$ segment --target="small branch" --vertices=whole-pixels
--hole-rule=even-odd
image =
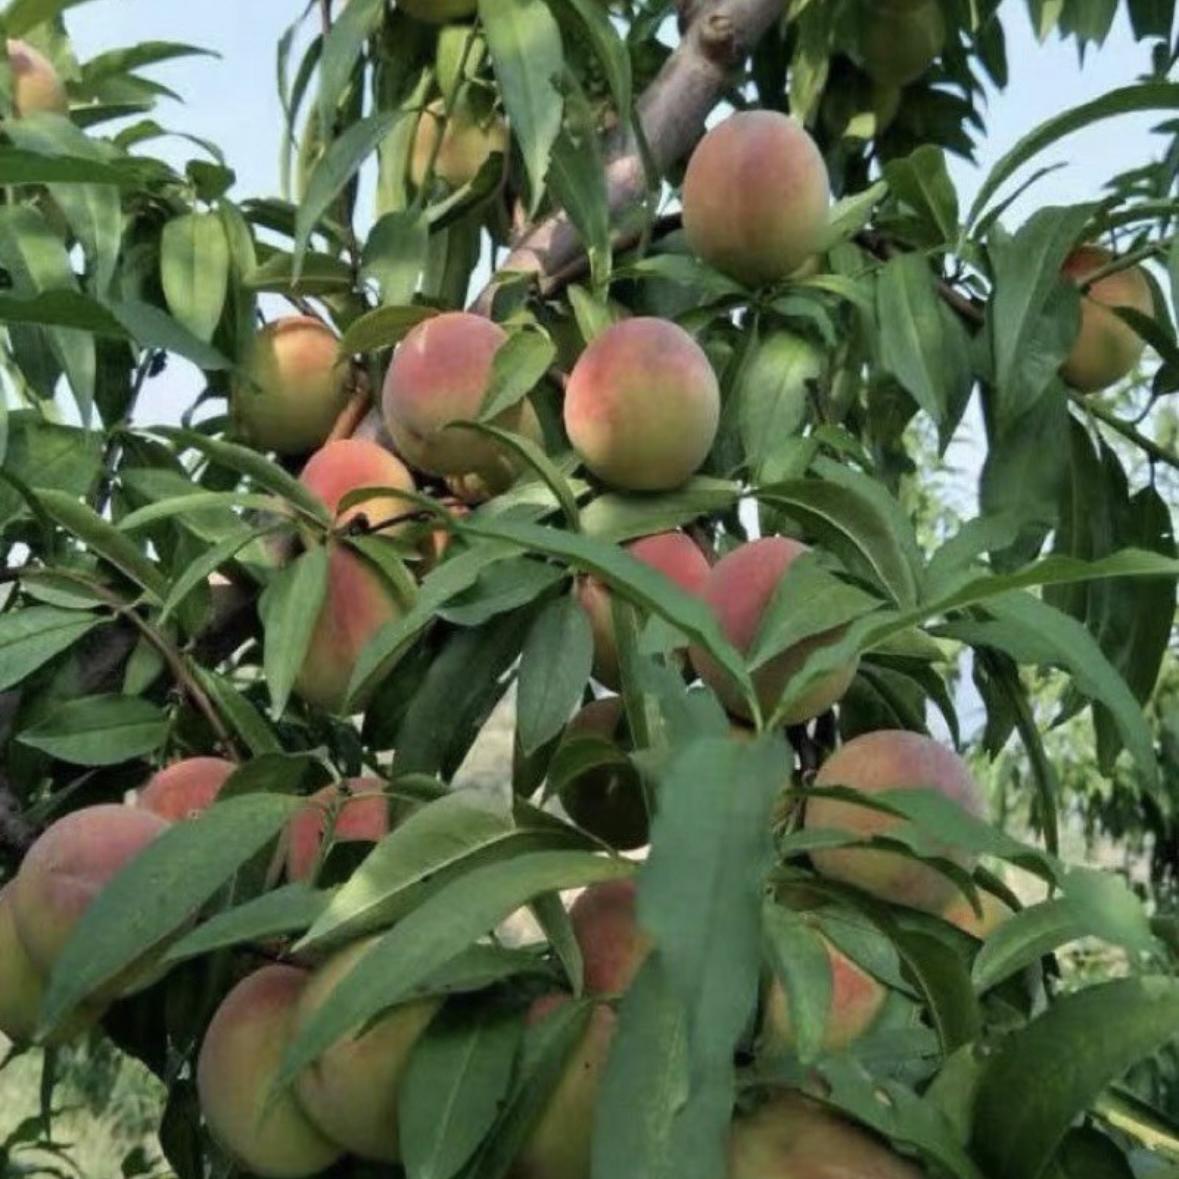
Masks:
[[[121,429],[131,426],[131,417],[146,380],[160,370],[157,366],[161,366],[166,354],[157,349],[149,349],[142,358],[136,372],[129,402],[122,421],[112,429],[105,446],[101,475],[94,502],[95,511],[100,515],[104,513],[109,502],[113,487],[115,471],[122,450]]]
[[[352,383],[355,391],[347,404],[338,417],[325,442],[330,442],[348,438],[355,434],[372,406],[372,398],[367,376],[359,366],[352,364]]]
[[[1070,390],[1069,395],[1071,400],[1089,414],[1141,449],[1154,461],[1162,463],[1179,471],[1179,456],[1143,434],[1132,425],[1119,417],[1092,396]]]
[[[981,327],[985,321],[985,305],[963,294],[952,284],[941,278],[936,278],[935,283],[936,290],[944,302],[972,328]],[[870,230],[864,230],[855,235],[854,241],[869,253],[882,261],[887,261],[896,256],[900,251],[880,233]]]

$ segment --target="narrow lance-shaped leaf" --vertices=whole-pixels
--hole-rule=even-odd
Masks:
[[[272,715],[277,719],[284,711],[291,691],[302,668],[328,592],[330,558],[326,545],[317,545],[304,552],[270,583],[259,604],[265,632],[264,671],[272,702]]]
[[[178,321],[200,340],[210,341],[220,319],[228,289],[230,262],[229,245],[219,214],[192,212],[175,218],[166,225],[161,236],[160,253],[161,279],[169,309]]]

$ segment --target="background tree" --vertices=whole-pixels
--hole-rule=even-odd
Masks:
[[[1175,965],[1176,553],[1175,127],[1162,115],[1159,159],[1109,179],[1106,198],[1005,223],[1012,201],[1042,176],[1041,154],[1076,129],[1179,106],[1170,3],[1127,3],[1150,69],[1126,86],[1028,131],[962,209],[945,161],[986,133],[982,83],[1007,77],[998,5],[917,0],[354,0],[310,5],[278,43],[284,195],[237,201],[222,152],[201,140],[183,171],[147,154],[164,130],[146,115],[161,88],[140,71],[194,48],[151,42],[77,62],[58,1],[13,0],[4,13],[0,320],[7,326],[0,502],[6,595],[0,619],[0,1031],[46,1047],[43,1109],[0,1147],[8,1171],[72,1165],[54,1130],[53,1090],[62,1046],[106,1036],[162,1082],[161,1159],[137,1148],[123,1173],[446,1177],[785,1179],[836,1164],[845,1175],[1023,1179],[1172,1174],[1179,1165],[1173,1051],[1179,1011]],[[455,789],[455,777],[492,713],[515,690],[515,748],[490,790]],[[938,473],[968,410],[986,424],[977,513],[945,503]],[[1035,23],[1095,53],[1119,6],[1071,0],[1028,6]],[[174,357],[197,365],[206,386],[179,426],[153,420],[147,390]],[[1060,835],[1077,819],[1123,851],[1122,873],[1067,864]],[[958,723],[966,673],[986,715],[977,736]]]

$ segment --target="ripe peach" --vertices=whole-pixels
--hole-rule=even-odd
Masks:
[[[496,442],[471,430],[445,429],[452,421],[477,419],[489,386],[495,354],[507,337],[502,328],[481,316],[463,312],[449,312],[428,319],[410,331],[396,350],[385,378],[382,398],[385,421],[399,454],[415,468],[439,476],[494,472],[502,460],[502,450]],[[495,420],[504,429],[518,430],[525,414],[522,401]]]
[[[702,595],[714,612],[726,637],[740,652],[748,652],[758,634],[765,613],[771,603],[779,583],[795,560],[808,551],[807,547],[791,539],[772,537],[748,543],[724,556],[712,569]],[[774,709],[787,687],[814,650],[838,640],[839,632],[824,632],[793,645],[756,670],[753,677],[761,708],[767,715]],[[842,698],[855,675],[858,663],[854,661],[820,678],[785,715],[786,724],[799,724],[821,714]],[[705,651],[694,647],[691,652],[693,665],[704,681],[716,692],[727,710],[741,718],[750,719],[750,709],[730,678]]]
[[[421,114],[414,139],[410,164],[411,179],[417,188],[425,182],[429,163],[437,142],[441,138],[434,164],[435,175],[454,188],[459,188],[473,180],[492,153],[506,153],[508,137],[506,125],[498,115],[482,125],[471,112],[459,105],[446,119],[444,101],[439,99],[428,105]]]
[[[16,931],[34,967],[47,978],[86,910],[106,885],[170,824],[149,810],[117,805],[96,805],[67,814],[50,826],[31,847],[15,880],[11,900]],[[143,980],[143,966],[130,969],[131,978],[123,977],[104,988],[102,994],[116,994]]]
[[[992,893],[980,890],[981,916],[976,913],[969,900],[959,893],[954,901],[942,914],[945,920],[981,941],[986,939],[996,929],[1013,915],[1011,908]]]
[[[267,1179],[295,1179],[314,1175],[333,1163],[343,1152],[339,1146],[322,1135],[305,1116],[292,1092],[276,1088],[284,1051],[295,1025],[297,1005],[309,978],[304,971],[284,965],[270,965],[248,976],[227,995],[209,1024],[198,1060],[197,1083],[201,1108],[213,1136],[233,1158],[251,1172]]]
[[[375,442],[357,438],[330,441],[313,454],[302,471],[300,482],[320,498],[335,516],[338,527],[357,519],[373,524],[411,516],[418,510],[411,500],[393,495],[373,496],[356,503],[340,512],[337,505],[349,493],[365,488],[390,488],[411,492],[416,490],[412,475],[396,456]],[[395,535],[406,528],[406,523],[390,523],[379,530],[382,535]]]
[[[139,792],[138,805],[171,822],[191,817],[205,810],[213,804],[225,783],[237,767],[233,762],[217,757],[194,757],[175,762],[154,774]]]
[[[821,1046],[823,1052],[830,1053],[843,1050],[867,1031],[880,1013],[886,998],[885,988],[829,942],[824,941],[830,965],[832,986],[826,1026]],[[795,1030],[784,985],[776,978],[771,985],[766,1001],[762,1035],[763,1045],[773,1055],[796,1047]]]
[[[343,707],[351,677],[362,650],[382,627],[400,617],[405,610],[392,587],[375,568],[345,545],[333,543],[329,545],[329,567],[327,593],[312,635],[307,654],[295,684],[296,691],[307,703],[335,712]]]
[[[569,439],[585,465],[602,480],[624,490],[655,491],[675,489],[693,475],[707,457],[717,433],[720,406],[719,385],[706,354],[689,334],[670,321],[647,317],[638,317],[618,322],[601,333],[583,352],[570,376],[565,395],[564,420]]]
[[[939,792],[974,816],[983,817],[985,809],[982,794],[962,759],[926,736],[906,731],[878,731],[854,738],[834,753],[821,767],[815,779],[818,786],[846,786],[868,795],[892,789],[921,789]],[[954,883],[931,867],[895,852],[849,847],[813,851],[812,862],[821,875],[855,885],[887,900],[932,912],[942,911],[956,894]],[[806,805],[805,827],[837,829],[862,837],[885,836],[904,821],[879,811],[834,799],[814,797]],[[954,848],[944,847],[938,853],[966,869],[973,868],[974,858]]]
[[[320,1131],[352,1153],[369,1160],[395,1162],[400,1158],[398,1136],[398,1091],[413,1047],[437,1011],[440,1000],[427,999],[396,1006],[356,1037],[337,1042],[296,1079],[297,1098],[307,1117]],[[332,957],[314,973],[299,1001],[297,1012],[298,1027],[306,1022],[378,939],[370,939],[349,946]]]
[[[685,234],[693,251],[708,264],[751,287],[775,283],[787,277],[820,249],[828,220],[830,189],[826,163],[811,137],[798,122],[778,112],[760,110],[735,113],[709,132],[693,152],[683,182],[683,214]]]
[[[569,909],[574,934],[583,954],[585,989],[590,994],[619,994],[627,989],[637,974],[651,947],[651,938],[637,924],[636,905],[637,886],[633,878],[592,885],[580,895]]]
[[[514,1179],[590,1179],[595,1106],[618,1018],[609,1006],[599,1003],[594,1008],[582,1039],[573,1049],[563,1071],[527,1141],[509,1173]],[[538,1023],[569,1000],[565,995],[546,995],[535,1001],[527,1016],[530,1023]]]
[[[937,0],[872,0],[869,6],[870,11],[862,17],[859,48],[863,69],[876,83],[886,86],[902,87],[916,81],[940,54],[946,45],[947,29],[941,3]]]
[[[349,399],[348,365],[338,354],[339,339],[325,323],[311,317],[289,316],[266,325],[253,340],[243,364],[246,379],[237,381],[232,391],[231,412],[237,433],[250,445],[288,455],[303,454],[323,444]]]
[[[288,826],[287,874],[290,881],[311,881],[318,862],[321,845],[330,826],[333,842],[379,842],[389,832],[389,806],[383,794],[385,783],[378,778],[357,778],[325,787],[312,795],[306,807],[297,814]]]
[[[728,1179],[921,1179],[921,1171],[889,1150],[868,1132],[834,1114],[795,1091],[779,1090],[752,1115],[735,1119],[730,1137]]]
[[[476,11],[477,0],[398,0],[397,8],[417,20],[433,24],[442,24],[472,15]]]
[[[1081,299],[1081,324],[1077,338],[1061,370],[1062,377],[1073,388],[1086,393],[1100,391],[1120,381],[1133,370],[1144,350],[1143,339],[1110,308],[1122,306],[1134,309],[1146,315],[1153,315],[1153,301],[1149,285],[1141,267],[1131,267],[1098,280]],[[1114,255],[1101,247],[1086,244],[1072,251],[1062,269],[1063,275],[1081,286],[1091,274],[1113,261]]]
[[[625,547],[631,555],[664,575],[688,593],[696,595],[701,593],[710,571],[707,560],[697,544],[683,532],[668,532],[643,538]],[[606,687],[616,691],[621,683],[609,589],[594,577],[585,577],[579,585],[579,600],[589,616],[594,638],[594,677]]]
[[[40,112],[68,113],[69,101],[58,73],[48,58],[23,40],[7,39],[7,51],[12,80],[12,97],[14,113],[19,117]]]
[[[639,776],[629,764],[598,765],[564,784],[560,794],[562,805],[575,823],[619,850],[634,850],[648,843],[650,822]],[[624,710],[621,698],[611,697],[593,701],[584,707],[567,726],[562,742],[590,736],[618,743],[625,738]]]

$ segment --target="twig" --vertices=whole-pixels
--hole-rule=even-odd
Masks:
[[[350,438],[357,430],[372,406],[372,399],[367,376],[358,365],[352,364],[352,382],[355,392],[337,418],[325,442],[330,442]]]
[[[155,373],[165,354],[157,349],[149,349],[144,355],[137,369],[129,401],[122,421],[112,428],[105,447],[100,481],[95,495],[94,508],[99,515],[104,513],[112,494],[115,471],[122,449],[121,431],[130,425],[133,411],[147,378]]]
[[[1179,456],[1140,432],[1131,424],[1125,421],[1104,406],[1092,396],[1070,390],[1070,399],[1085,411],[1143,450],[1153,460],[1164,464],[1179,471]]]
[[[943,301],[971,327],[981,327],[985,321],[985,305],[965,295],[950,283],[938,277],[935,281],[936,290]],[[888,261],[899,253],[897,247],[878,232],[870,230],[864,230],[854,236],[855,242],[875,257],[883,261]]]

